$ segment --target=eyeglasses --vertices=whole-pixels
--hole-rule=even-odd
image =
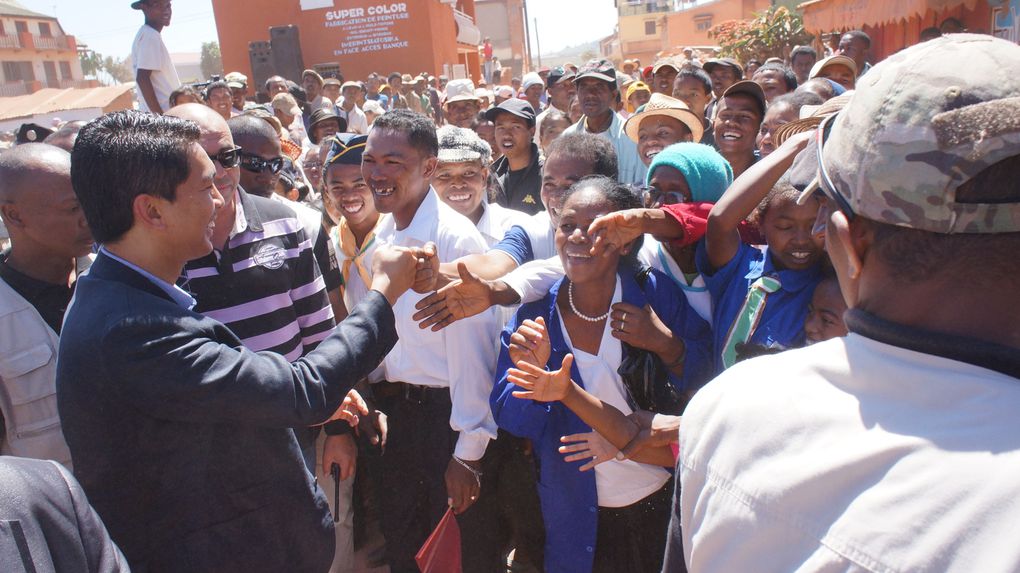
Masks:
[[[239,155],[241,151],[242,147],[236,147],[224,150],[215,155],[208,155],[211,160],[218,163],[226,169],[234,168],[238,165]]]
[[[251,172],[258,173],[268,171],[273,174],[279,173],[282,169],[284,165],[284,161],[282,157],[278,157],[271,159],[265,159],[256,155],[240,152],[240,166],[246,170]]]
[[[855,214],[848,199],[837,189],[831,177],[823,160],[823,152],[824,146],[831,132],[835,119],[840,113],[835,113],[825,118],[817,129],[816,134],[818,161],[818,180],[821,191],[829,198],[833,200],[841,211],[845,214],[848,220],[853,220]]]
[[[667,205],[684,203],[688,200],[683,193],[674,191],[664,193],[655,187],[649,186],[641,186],[636,189],[636,194],[640,197],[645,208],[658,208]]]

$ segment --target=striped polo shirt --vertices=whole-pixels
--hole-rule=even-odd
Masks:
[[[197,299],[195,311],[220,321],[233,331],[250,350],[277,352],[292,362],[307,353],[329,334],[334,326],[334,318],[323,279],[313,253],[313,243],[294,211],[285,205],[238,190],[235,224],[225,249],[187,263],[178,284]]]

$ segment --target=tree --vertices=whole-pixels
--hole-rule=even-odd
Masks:
[[[809,43],[813,37],[804,30],[801,16],[785,7],[773,5],[767,10],[757,14],[753,20],[732,20],[720,23],[709,30],[709,35],[717,41],[721,48],[720,55],[734,58],[743,63],[753,59],[763,61],[770,57],[787,58],[791,49],[797,45]]]
[[[87,76],[92,76],[98,79],[102,83],[108,85],[118,83],[125,83],[134,80],[132,69],[125,60],[104,55],[91,50],[83,49],[78,52],[83,72]]]
[[[214,41],[202,43],[201,52],[200,68],[203,75],[206,79],[210,78],[214,75],[223,76],[223,66],[219,43]]]

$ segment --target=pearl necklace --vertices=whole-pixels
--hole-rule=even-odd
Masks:
[[[568,299],[569,305],[573,313],[580,318],[585,321],[593,323],[596,323],[606,319],[610,314],[611,308],[601,315],[596,317],[591,317],[581,313],[575,305],[573,297],[573,284],[571,281],[568,285]]]

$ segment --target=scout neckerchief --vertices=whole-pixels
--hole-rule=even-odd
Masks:
[[[736,362],[737,354],[736,348],[738,344],[745,343],[752,337],[764,312],[769,295],[778,291],[782,286],[778,277],[762,276],[752,283],[745,300],[728,332],[721,355],[724,369],[732,366]]]

